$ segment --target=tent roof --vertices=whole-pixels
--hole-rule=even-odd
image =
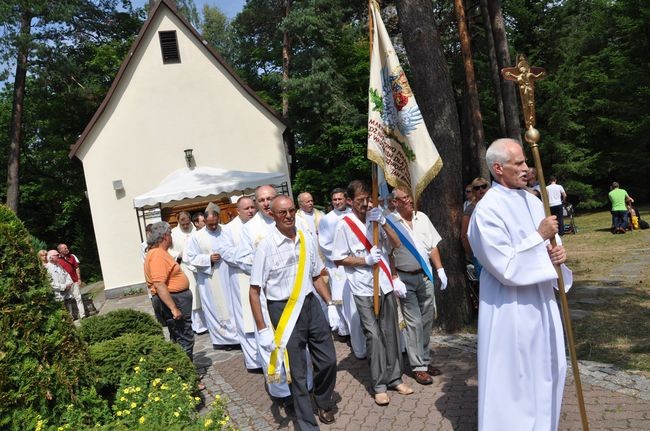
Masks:
[[[229,171],[224,169],[209,167],[196,167],[191,169],[183,168],[176,171],[167,176],[156,188],[134,198],[134,208],[141,208],[154,206],[174,201],[210,196],[216,199],[226,197],[235,194],[243,194],[252,193],[256,187],[267,184],[279,185],[287,181],[285,173],[266,173],[242,171]]]

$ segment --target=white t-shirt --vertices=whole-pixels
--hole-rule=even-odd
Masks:
[[[562,196],[565,195],[565,191],[561,185],[555,184],[551,184],[546,187],[547,192],[549,200],[549,206],[557,206],[562,204]]]

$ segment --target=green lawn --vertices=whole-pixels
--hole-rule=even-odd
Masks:
[[[574,218],[579,233],[564,235],[563,240],[569,256],[567,264],[574,272],[574,287],[569,293],[571,308],[591,312],[588,316],[573,322],[578,359],[583,359],[611,363],[625,369],[638,370],[650,377],[650,286],[648,282],[650,274],[650,230],[628,232],[624,235],[614,235],[609,232],[612,217],[608,211],[585,213]],[[650,207],[640,207],[642,217],[650,212]],[[605,292],[585,288],[589,287],[608,287]]]

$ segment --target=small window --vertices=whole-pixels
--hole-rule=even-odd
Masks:
[[[180,63],[180,56],[177,38],[176,31],[160,31],[159,34],[163,63]]]

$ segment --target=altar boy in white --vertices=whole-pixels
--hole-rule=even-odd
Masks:
[[[557,430],[559,421],[566,373],[566,360],[562,324],[554,292],[557,287],[557,274],[554,266],[565,263],[566,253],[557,235],[559,225],[555,216],[545,217],[542,202],[526,190],[528,169],[521,145],[512,139],[500,139],[491,144],[486,153],[486,161],[495,181],[490,189],[476,206],[470,221],[468,236],[473,252],[483,267],[480,278],[480,296],[478,330],[478,414],[479,430],[486,431],[521,430],[532,431]],[[573,282],[570,271],[562,264],[562,268],[567,290]],[[559,245],[551,247],[548,240],[555,235]]]
[[[211,337],[214,349],[222,348],[228,350],[239,346],[239,341],[234,320],[231,311],[231,303],[227,265],[223,263],[223,256],[228,253],[227,243],[222,230],[218,224],[220,212],[218,205],[210,203],[206,209],[204,214],[206,226],[202,229],[195,232],[189,240],[185,251],[189,264],[195,268],[197,275],[197,285],[201,298],[201,302],[206,324]]]

